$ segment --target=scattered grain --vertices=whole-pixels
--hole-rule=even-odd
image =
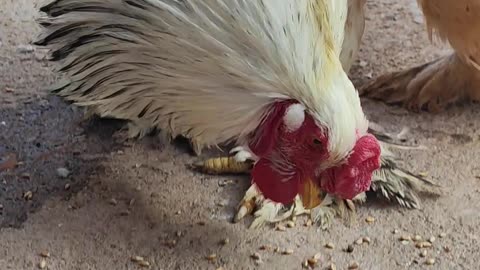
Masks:
[[[428,241],[429,242],[433,244],[435,242],[436,238],[433,236],[429,238]]]
[[[447,234],[443,232],[439,234],[439,238],[445,238]]]
[[[355,244],[360,245],[362,245],[364,241],[363,238],[360,238],[356,240],[355,243]]]
[[[38,264],[39,269],[45,269],[46,267],[46,260],[44,259],[42,259],[39,264],[39,266]]]
[[[357,262],[353,262],[349,264],[348,269],[350,270],[354,270],[359,268],[359,264]]]
[[[371,216],[369,216],[364,220],[368,223],[371,224],[375,222],[375,218]]]
[[[434,265],[435,263],[435,259],[434,258],[430,258],[426,260],[425,264],[430,265]]]
[[[420,253],[420,257],[424,258],[425,257],[426,257],[428,253],[427,250],[422,250]]]
[[[295,226],[295,222],[293,221],[287,221],[286,224],[288,228],[294,228]]]
[[[283,225],[279,224],[276,226],[276,230],[279,231],[286,231],[286,227]]]
[[[255,260],[260,260],[261,259],[261,255],[258,253],[256,252],[252,254],[251,255],[250,257]]]
[[[42,251],[40,254],[41,257],[45,258],[49,258],[50,257],[50,253],[47,251]]]
[[[213,261],[217,259],[217,254],[213,253],[208,255],[207,254],[206,259],[209,261]]]
[[[363,242],[369,244],[371,243],[371,239],[368,237],[363,237]]]
[[[335,247],[335,245],[333,243],[329,242],[325,244],[325,248],[332,249],[336,248]]]
[[[294,250],[292,249],[287,249],[283,251],[282,254],[285,255],[290,255],[294,253]]]

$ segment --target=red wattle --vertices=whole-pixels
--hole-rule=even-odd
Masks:
[[[252,177],[252,180],[257,186],[264,196],[266,198],[278,203],[287,204],[293,202],[300,189],[300,179],[297,174],[288,178],[282,175],[273,169],[273,164],[269,160],[265,159],[260,159],[255,165],[251,173]]]

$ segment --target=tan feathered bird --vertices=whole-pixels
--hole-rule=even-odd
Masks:
[[[345,72],[353,61],[364,24],[352,24],[348,20],[363,20],[362,1],[332,0],[262,0],[258,1],[226,0],[55,0],[40,9],[47,14],[38,21],[46,29],[35,44],[51,48],[51,59],[60,63],[59,71],[67,78],[52,90],[64,98],[88,109],[91,113],[131,121],[131,134],[141,136],[153,130],[160,130],[172,138],[180,135],[190,139],[197,154],[204,148],[230,142],[239,145],[232,150],[235,162],[253,161],[252,186],[247,192],[246,200],[262,205],[257,224],[275,221],[284,205],[293,202],[298,213],[305,203],[319,222],[342,207],[328,208],[333,205],[344,205],[344,199],[352,199],[371,188],[408,205],[417,203],[416,193],[427,183],[392,167],[387,150],[382,151],[383,170],[379,171],[371,186],[372,173],[380,167],[380,147],[378,141],[368,133],[368,123],[362,110],[358,94]],[[393,173],[393,178],[385,177],[385,172]],[[239,217],[246,212],[240,208]]]
[[[417,111],[424,109],[429,111],[436,112],[443,110],[452,104],[468,100],[480,102],[480,0],[418,0],[419,5],[423,11],[430,39],[437,37],[451,45],[454,51],[425,64],[401,71],[383,75],[360,88],[361,95],[372,98],[382,100],[391,104],[404,104],[407,108]]]

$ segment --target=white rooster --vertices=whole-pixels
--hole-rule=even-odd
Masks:
[[[362,5],[364,1],[330,0],[261,0],[257,1],[232,0],[56,0],[40,8],[47,15],[38,21],[46,29],[35,44],[51,48],[51,60],[60,62],[59,72],[67,76],[53,91],[78,105],[86,107],[91,113],[130,121],[131,134],[141,136],[153,130],[160,130],[172,138],[181,135],[191,140],[194,149],[198,154],[204,148],[232,142],[238,145],[233,151],[237,162],[253,161],[252,185],[245,198],[268,198],[256,202],[264,207],[259,223],[275,221],[282,206],[295,201],[296,209],[302,209],[299,199],[306,189],[317,190],[328,193],[326,198],[322,195],[313,206],[317,219],[325,218],[330,203],[342,203],[344,199],[352,199],[370,188],[372,175],[380,166],[380,144],[368,131],[368,122],[362,110],[358,94],[346,74],[353,56],[345,57],[346,50],[356,52],[358,27],[363,28],[363,22],[350,29],[347,22],[363,14],[351,13],[352,7]],[[401,186],[400,193],[417,189],[410,186]]]

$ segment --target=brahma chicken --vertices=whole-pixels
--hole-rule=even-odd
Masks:
[[[284,205],[293,204],[296,213],[311,211],[322,224],[345,204],[351,207],[350,200],[375,187],[388,196],[396,196],[401,203],[407,194],[415,195],[426,182],[389,166],[387,151],[382,151],[377,139],[368,132],[368,122],[362,110],[358,93],[346,74],[353,58],[345,56],[345,49],[358,47],[358,26],[348,23],[353,18],[363,18],[363,13],[352,13],[352,7],[363,6],[363,1],[331,0],[261,0],[257,1],[235,0],[56,0],[40,8],[47,15],[38,20],[45,30],[35,44],[51,48],[51,60],[61,63],[58,71],[66,78],[53,88],[53,92],[99,116],[129,120],[131,136],[142,136],[156,129],[171,138],[182,136],[189,138],[197,155],[205,148],[227,143],[239,145],[231,150],[237,163],[252,161],[252,184],[244,200],[260,206],[257,225],[275,221],[285,216],[280,213]],[[383,171],[394,172],[394,178],[382,176],[383,185],[371,184],[373,172],[379,170],[382,152]],[[247,214],[241,206],[237,217]]]

